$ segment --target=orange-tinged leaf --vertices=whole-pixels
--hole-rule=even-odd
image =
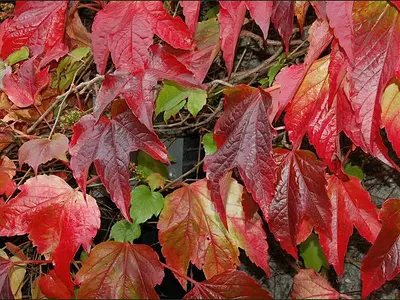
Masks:
[[[317,273],[312,269],[302,269],[294,276],[294,282],[292,294],[292,299],[339,299],[340,297],[345,298],[350,298],[347,296],[341,294],[332,287],[327,280]]]
[[[1,151],[10,145],[14,140],[14,138],[6,128],[0,127],[0,151]]]
[[[400,15],[398,10],[387,1],[355,1],[353,5],[353,26],[354,42],[353,47],[354,51],[354,60],[351,65],[350,74],[352,85],[350,101],[355,111],[357,120],[360,124],[360,129],[363,141],[365,145],[362,149],[381,159],[388,164],[393,166],[394,164],[387,155],[387,150],[379,133],[381,113],[380,100],[385,87],[395,74],[397,66],[400,60]]]
[[[158,224],[160,242],[163,254],[166,258],[167,264],[185,275],[190,262],[203,270],[208,279],[227,270],[232,269],[240,264],[238,247],[244,249],[252,261],[269,273],[269,269],[267,261],[268,247],[260,216],[256,213],[250,220],[246,220],[241,202],[243,187],[225,175],[224,180],[226,199],[228,230],[223,225],[211,201],[206,181],[201,180],[181,188],[168,195],[165,200],[165,206],[161,214]],[[186,280],[177,277],[183,287],[186,288]]]
[[[52,257],[56,273],[67,286],[72,290],[72,282],[69,275],[70,264],[75,254],[81,245],[89,252],[92,241],[100,226],[100,212],[95,199],[88,195],[85,200],[82,193],[74,190],[67,183],[57,176],[40,175],[25,181],[27,182],[19,187],[20,193],[6,204],[2,205],[0,211],[0,235],[7,236],[29,234],[29,238],[38,248],[38,252]]]
[[[225,98],[224,97],[225,111],[217,122],[214,131],[214,139],[219,149],[215,154],[206,156],[204,167],[207,173],[208,186],[217,211],[226,225],[225,209],[222,194],[220,180],[227,172],[234,168],[238,169],[247,189],[263,212],[264,218],[268,219],[268,205],[273,195],[275,176],[275,165],[270,153],[272,149],[272,140],[275,132],[268,119],[268,114],[272,100],[270,95],[260,88],[258,89],[248,86],[241,85],[224,90]]]
[[[12,179],[16,174],[16,167],[14,163],[6,156],[0,159],[0,195],[5,194],[7,198],[9,196],[14,192],[16,188],[16,184],[15,183]]]
[[[244,272],[235,270],[230,270],[217,275],[205,281],[196,283],[194,288],[190,292],[185,295],[184,299],[257,299],[273,299],[269,293],[269,292],[262,288],[262,286]]]
[[[90,298],[99,299],[159,299],[154,287],[162,282],[164,275],[163,268],[159,261],[158,255],[148,245],[134,245],[127,243],[123,243],[112,241],[108,241],[100,244],[94,247],[76,276],[75,283],[81,285],[78,294],[78,299],[86,299]]]
[[[373,291],[380,288],[385,282],[393,279],[400,271],[400,199],[389,199],[384,202],[380,211],[379,217],[383,224],[381,229],[375,242],[369,250],[362,263],[361,269],[362,289],[362,297],[365,298]]]
[[[304,26],[306,15],[307,12],[310,5],[309,1],[297,1],[295,2],[294,13],[298,21],[301,33],[303,34],[304,30]]]
[[[278,166],[277,172],[278,179],[275,194],[270,206],[270,218],[268,222],[270,229],[276,238],[280,243],[282,248],[297,259],[298,257],[296,246],[308,237],[314,224],[316,232],[325,231],[330,237],[331,229],[331,204],[325,190],[326,181],[324,176],[325,170],[325,166],[322,162],[317,160],[315,156],[312,152],[304,150],[291,151],[278,148],[274,150],[276,159]]]
[[[376,207],[373,203],[369,194],[362,186],[360,181],[357,177],[349,176],[349,181],[344,181],[333,175],[326,176],[328,182],[327,193],[332,205],[332,237],[327,236],[323,231],[319,233],[321,245],[327,257],[329,263],[333,265],[338,275],[343,275],[344,269],[344,261],[349,239],[353,232],[353,225],[357,228],[358,232],[368,241],[372,243],[374,242],[381,228]]]
[[[400,84],[398,79],[387,87],[383,95],[381,103],[382,109],[382,115],[381,124],[385,129],[387,133],[388,137],[392,144],[394,149],[400,158],[400,135],[399,137],[400,129]]]
[[[68,151],[68,138],[64,135],[59,133],[55,133],[50,140],[46,138],[31,140],[26,142],[19,148],[18,153],[20,166],[26,163],[33,168],[36,175],[37,171],[39,165],[47,162],[53,159],[61,160],[67,162],[68,160],[65,153]]]

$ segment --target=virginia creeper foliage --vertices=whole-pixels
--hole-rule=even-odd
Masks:
[[[311,236],[319,242],[326,259],[322,266],[331,268],[341,281],[351,238],[355,229],[371,246],[361,263],[362,298],[368,296],[400,274],[400,198],[385,199],[378,207],[360,178],[348,168],[352,157],[363,152],[398,172],[400,159],[400,7],[397,1],[164,1],[19,1],[1,6],[0,49],[0,234],[6,242],[0,258],[0,298],[21,298],[22,288],[29,281],[30,298],[151,298],[165,296],[160,289],[168,276],[185,290],[185,299],[270,298],[272,294],[251,276],[237,269],[241,266],[240,250],[269,277],[274,271],[269,262],[270,243],[290,255],[294,283],[289,295],[296,299],[314,298],[329,299],[350,298],[332,287],[323,272],[302,268],[307,262],[298,247]],[[167,166],[176,160],[167,150],[177,138],[196,132],[205,151],[198,151],[198,164],[177,178],[171,178]],[[157,232],[158,242],[149,242],[143,232],[148,227]],[[252,60],[254,48],[262,59]],[[193,173],[197,176],[191,181],[184,179]],[[109,204],[99,194],[109,196]],[[84,12],[91,17],[83,21]]]

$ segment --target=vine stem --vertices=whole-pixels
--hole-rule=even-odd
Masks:
[[[30,264],[48,264],[53,262],[50,260],[21,260],[19,261],[12,261],[13,265]]]
[[[204,159],[201,160],[201,161],[197,163],[194,167],[185,173],[180,176],[169,183],[163,188],[158,192],[162,192],[166,190],[174,184],[190,174],[196,170],[204,161]]]
[[[194,284],[194,285],[199,284],[200,284],[199,282],[193,279],[188,276],[183,274],[177,270],[169,266],[168,265],[161,262],[160,263],[163,267],[168,269],[180,277],[187,280],[188,281]]]

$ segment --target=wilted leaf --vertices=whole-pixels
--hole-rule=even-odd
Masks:
[[[70,164],[74,175],[82,191],[86,191],[86,183],[89,167],[94,162],[97,172],[111,197],[126,219],[130,221],[129,212],[129,207],[131,199],[130,194],[131,188],[129,182],[130,174],[128,166],[130,160],[129,153],[134,151],[143,150],[157,159],[168,164],[168,159],[165,146],[153,132],[152,132],[135,117],[132,113],[128,111],[117,116],[111,120],[102,115],[97,123],[95,117],[91,115],[87,115],[81,118],[79,122],[74,125],[73,130],[74,131],[69,148],[71,156],[71,160]]]
[[[122,243],[111,241],[104,242],[94,247],[88,257],[83,263],[82,267],[78,272],[76,276],[75,283],[81,285],[78,294],[78,299],[86,299],[90,298],[99,299],[157,299],[159,298],[153,287],[162,282],[164,275],[163,267],[161,265],[157,254],[148,245],[132,245],[128,243]]]
[[[14,163],[6,156],[0,159],[0,195],[5,194],[7,198],[8,197],[14,192],[16,188],[16,184],[12,178],[16,175],[16,167]]]
[[[217,275],[205,281],[196,283],[194,288],[190,292],[185,295],[184,299],[273,299],[269,293],[269,292],[262,288],[262,286],[253,279],[243,272],[235,270],[230,270]]]
[[[36,139],[25,142],[18,150],[18,155],[20,166],[26,163],[31,166],[36,174],[39,165],[47,162],[53,159],[56,159],[68,162],[68,160],[65,153],[68,151],[68,139],[65,135],[58,133],[53,135],[51,140],[46,138],[40,139]]]

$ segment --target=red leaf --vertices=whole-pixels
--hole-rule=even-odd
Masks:
[[[132,112],[136,115],[139,120],[151,130],[153,130],[152,122],[152,118],[154,110],[154,86],[156,86],[158,80],[166,79],[175,81],[186,86],[198,86],[199,84],[192,73],[181,63],[173,56],[164,52],[159,46],[155,45],[150,48],[151,53],[151,59],[144,69],[133,74],[126,72],[119,72],[109,75],[105,75],[105,79],[103,82],[94,106],[94,115],[98,119],[104,110],[118,95],[122,95],[125,99]]]
[[[10,260],[0,257],[0,298],[5,299],[14,299],[14,296],[11,289],[10,277],[9,273],[12,266],[12,262]]]
[[[78,294],[78,299],[87,299],[91,298],[98,299],[158,299],[158,296],[153,287],[162,282],[164,275],[163,268],[159,261],[158,255],[148,245],[134,245],[127,243],[121,243],[112,241],[108,241],[100,244],[93,248],[87,259],[83,262],[83,266],[78,272],[76,276],[75,283],[81,285]]]
[[[243,85],[232,88],[224,89],[226,110],[217,122],[214,131],[214,138],[219,148],[216,153],[205,158],[204,168],[207,172],[208,186],[211,192],[211,196],[217,211],[226,226],[226,214],[220,184],[221,178],[230,170],[237,167],[247,189],[263,212],[265,218],[268,219],[268,205],[273,195],[275,175],[274,168],[274,163],[270,155],[272,148],[272,139],[274,135],[274,131],[268,120],[268,113],[271,102],[271,96],[262,90]]]
[[[165,206],[161,214],[158,224],[160,245],[162,245],[162,253],[166,258],[167,264],[185,275],[190,262],[204,271],[206,278],[210,278],[227,270],[231,269],[240,264],[238,246],[246,251],[252,261],[262,268],[269,275],[269,270],[267,258],[268,252],[268,246],[266,240],[266,234],[262,226],[262,221],[259,215],[255,214],[250,218],[246,218],[241,202],[243,187],[226,175],[224,181],[226,199],[228,231],[223,225],[212,204],[206,181],[201,180],[181,188],[168,195],[165,200]],[[182,286],[186,289],[186,280],[181,277],[177,277]]]
[[[341,294],[331,287],[328,281],[321,276],[312,269],[302,269],[294,276],[294,282],[292,294],[292,299],[339,299],[340,297],[345,298],[350,298],[347,296]]]
[[[310,28],[308,40],[310,45],[303,65],[294,65],[283,69],[276,77],[276,83],[280,85],[280,92],[273,102],[273,108],[271,114],[273,118],[278,118],[281,113],[286,106],[292,99],[297,92],[309,69],[313,63],[321,54],[329,44],[331,42],[332,38],[327,22],[323,22],[316,20]]]
[[[42,70],[39,69],[39,64],[37,60],[33,57],[23,63],[20,69],[18,74],[6,74],[3,79],[4,90],[7,95],[12,102],[19,107],[26,107],[34,104],[41,90],[48,84],[49,80],[49,67]]]
[[[246,3],[247,8],[257,24],[261,29],[263,33],[264,39],[267,39],[269,30],[271,15],[272,15],[274,2],[272,1],[245,1]]]
[[[129,220],[130,191],[131,189],[129,182],[130,174],[128,167],[129,161],[129,152],[142,150],[155,158],[165,163],[169,162],[165,146],[159,139],[155,133],[151,131],[145,126],[130,112],[126,112],[119,115],[111,120],[102,115],[97,123],[93,115],[87,115],[81,118],[79,122],[74,125],[73,130],[73,134],[70,145],[71,162],[70,163],[74,176],[78,183],[82,191],[86,191],[86,181],[88,172],[90,165],[94,162],[97,172],[111,197],[125,218]]]
[[[16,188],[16,184],[12,178],[16,175],[16,167],[14,163],[9,158],[5,156],[0,161],[0,195],[5,194],[7,198],[8,197],[13,194]]]
[[[400,158],[400,141],[399,137],[400,127],[400,121],[399,117],[400,113],[400,84],[399,80],[396,80],[388,86],[385,91],[383,95],[381,103],[382,109],[381,126],[385,128],[388,138],[392,144],[394,149]]]
[[[196,283],[194,288],[190,292],[185,295],[184,299],[261,299],[273,299],[268,291],[264,290],[260,284],[243,272],[235,270],[230,270],[215,276],[208,280]]]
[[[181,5],[183,9],[183,13],[185,17],[185,22],[193,36],[196,31],[196,29],[198,21],[200,10],[200,6],[201,2],[199,1],[180,1],[180,5]]]
[[[289,50],[289,44],[293,29],[294,5],[294,1],[274,1],[273,13],[271,19],[278,31],[282,37],[286,50],[287,54]]]
[[[369,250],[362,263],[361,270],[361,278],[363,283],[362,290],[362,297],[365,298],[373,291],[381,287],[385,282],[393,279],[400,271],[400,199],[389,199],[384,202],[380,211],[379,216],[380,220],[382,220],[382,228],[375,242]]]
[[[176,48],[183,49],[191,49],[193,41],[189,30],[182,20],[178,17],[173,17],[165,10],[161,1],[146,1],[122,2],[110,2],[96,15],[92,29],[92,47],[95,61],[97,66],[98,73],[104,74],[109,52],[117,69],[130,71],[141,70],[145,68],[145,64],[151,59],[149,54],[148,49],[153,43],[153,34],[158,35],[162,39]]]
[[[211,19],[197,24],[197,30],[194,37],[194,40],[196,44],[196,49],[190,51],[178,50],[171,47],[166,47],[168,52],[172,54],[193,73],[199,82],[203,82],[212,63],[220,50],[221,44],[220,37],[219,24],[216,19]]]
[[[349,239],[353,232],[353,225],[357,228],[358,232],[369,242],[374,243],[381,227],[378,218],[376,207],[372,202],[369,193],[363,187],[359,179],[353,176],[349,176],[349,181],[343,181],[336,177],[327,175],[327,193],[332,205],[332,236],[328,237],[324,232],[319,232],[321,245],[327,257],[329,263],[333,265],[338,275],[343,275],[344,269],[344,261]]]
[[[41,291],[45,296],[49,298],[60,299],[70,299],[74,298],[73,294],[60,278],[58,277],[56,272],[52,270],[51,270],[47,276],[47,274],[40,277],[38,283]]]
[[[38,247],[38,252],[47,255],[51,255],[55,266],[55,270],[60,278],[72,292],[72,283],[70,277],[70,264],[75,254],[81,245],[89,252],[92,241],[100,226],[100,212],[95,199],[86,194],[86,201],[81,193],[74,190],[64,181],[56,176],[39,175],[26,181],[26,183],[19,187],[20,193],[6,204],[2,206],[1,213],[0,235],[7,236],[28,234],[34,245]]]
[[[3,27],[4,33],[2,40],[1,56],[4,61],[10,54],[24,46],[29,46],[31,56],[37,56],[42,54],[47,55],[53,55],[52,52],[64,46],[63,41],[67,7],[68,1],[45,2],[39,1],[21,1],[16,4],[14,19],[7,19],[4,23]],[[60,58],[55,56],[52,58]]]
[[[369,2],[354,2],[353,6],[354,36],[354,42],[353,49],[355,49],[354,58],[350,71],[352,85],[351,96],[350,100],[355,111],[357,120],[360,124],[360,128],[363,142],[365,147],[359,146],[365,151],[379,158],[388,164],[393,166],[394,164],[387,155],[387,150],[383,143],[379,132],[381,112],[380,101],[384,89],[389,81],[395,74],[396,68],[400,60],[400,18],[398,10],[387,2],[381,2],[371,1]]]
[[[68,162],[65,152],[68,151],[68,138],[64,135],[59,133],[55,133],[50,141],[46,138],[33,140],[26,142],[19,148],[18,152],[20,167],[25,163],[31,166],[36,174],[39,165],[51,160],[55,158],[63,161]]]
[[[244,1],[219,1],[220,6],[219,19],[220,26],[221,48],[223,52],[223,56],[228,74],[229,77],[233,69],[236,47],[237,43],[243,23],[246,11],[246,6]]]
[[[325,170],[325,166],[322,162],[317,160],[315,156],[312,152],[304,150],[290,151],[278,148],[274,149],[278,168],[278,178],[275,195],[271,203],[270,210],[269,228],[280,243],[282,248],[295,258],[298,258],[296,245],[305,240],[311,232],[313,224],[317,232],[325,231],[329,237],[331,233],[331,217],[332,213],[331,204],[325,190],[326,181],[324,176]]]
[[[354,61],[353,49],[353,45],[354,41],[353,36],[353,24],[352,13],[353,1],[326,1],[326,11],[330,26],[333,30],[335,35],[339,42],[340,46],[344,49],[346,54],[350,61]]]

